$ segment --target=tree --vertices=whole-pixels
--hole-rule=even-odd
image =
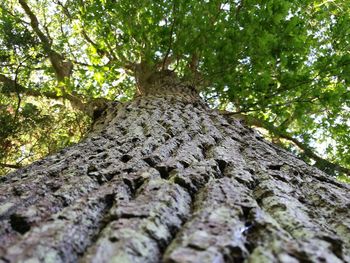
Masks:
[[[91,128],[84,140],[3,177],[0,187],[0,259],[6,262],[32,261],[37,262],[160,262],[299,262],[350,262],[349,187],[266,140],[245,125],[262,126],[271,133],[273,141],[282,144],[287,140],[299,147],[306,158],[314,159],[316,165],[334,173],[348,173],[346,123],[348,96],[346,67],[348,33],[340,28],[348,18],[346,3],[340,1],[336,10],[333,3],[272,1],[268,3],[205,1],[144,1],[136,4],[129,1],[80,1],[30,2],[21,0],[2,4],[3,55],[2,92],[3,110],[1,130],[4,165],[14,169],[17,165],[6,161],[26,157],[26,153],[13,152],[14,145],[40,146],[39,154],[57,150],[86,134],[87,116],[91,117]],[[337,125],[326,131],[338,138],[336,146],[346,154],[328,162],[311,149],[312,131],[317,128],[325,132],[326,121],[315,125],[310,121],[326,118]],[[53,130],[53,138],[36,134],[44,127]],[[30,135],[36,139],[35,144],[26,141]],[[219,109],[208,108],[208,104],[217,104]],[[56,129],[58,120],[66,121]],[[49,11],[58,6],[57,13]],[[126,102],[135,93],[135,98]]]
[[[348,262],[350,258],[350,219],[349,215],[350,187],[331,178],[320,171],[306,164],[286,151],[267,142],[257,133],[245,127],[236,119],[230,118],[208,108],[192,88],[176,78],[174,72],[166,71],[152,74],[141,88],[141,96],[130,102],[117,105],[107,110],[96,123],[90,136],[82,142],[61,151],[1,179],[1,259],[5,262],[77,262],[188,262],[282,262]]]

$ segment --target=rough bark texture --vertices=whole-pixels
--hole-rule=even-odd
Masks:
[[[174,91],[164,95],[149,94],[109,110],[101,121],[95,125],[95,132],[81,143],[71,147],[0,179],[0,262],[173,262],[331,262],[350,262],[350,187],[334,180],[283,150],[265,141],[254,131],[245,127],[238,120],[230,119],[208,109],[200,100],[181,96]]]

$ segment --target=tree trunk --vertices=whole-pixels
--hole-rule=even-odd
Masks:
[[[108,109],[96,124],[91,135],[82,142],[0,179],[0,262],[173,262],[331,262],[350,262],[350,187],[334,180],[285,151],[264,140],[255,132],[234,119],[230,119],[208,108],[193,94],[189,95],[171,83],[166,82],[167,92],[147,93],[131,102],[117,105],[112,109]]]

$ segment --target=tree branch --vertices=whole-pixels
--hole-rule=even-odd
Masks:
[[[13,8],[11,5],[10,8],[7,4],[7,7],[2,3],[0,4],[3,11],[4,11],[11,16],[16,20],[20,22],[24,25],[29,26],[27,25],[31,24],[26,21],[20,18],[18,14],[14,13],[13,13],[9,10],[6,8],[9,7],[9,9],[13,9]]]
[[[81,100],[74,96],[69,94],[65,94],[60,96],[58,95],[54,92],[50,92],[48,91],[42,92],[38,90],[28,88],[21,85],[16,81],[11,79],[6,76],[2,74],[0,74],[0,82],[2,82],[6,87],[5,92],[17,94],[17,93],[21,93],[26,95],[28,96],[39,97],[43,96],[50,99],[66,99],[70,101],[71,102],[73,107],[75,106],[77,109],[81,110],[83,109],[82,104],[83,106],[83,102]]]
[[[6,87],[6,89],[4,93],[8,92],[9,93],[23,93],[29,96],[33,96],[36,97],[40,96],[44,96],[51,99],[58,99],[62,98],[62,96],[58,96],[56,93],[52,92],[41,92],[37,90],[27,88],[21,85],[16,81],[13,80],[2,74],[0,74],[0,82],[2,82]]]
[[[168,66],[166,62],[167,62],[169,56],[171,51],[173,41],[174,27],[175,29],[176,19],[175,14],[176,8],[175,1],[173,4],[173,19],[172,24],[170,30],[169,39],[169,43],[168,48],[164,57],[162,66],[162,70],[165,70],[167,67]]]
[[[18,169],[23,167],[21,165],[11,164],[4,163],[0,163],[0,167],[9,168],[14,169]]]
[[[73,68],[73,63],[69,60],[65,60],[64,56],[60,54],[51,48],[51,42],[49,37],[43,33],[39,27],[39,22],[37,18],[30,8],[25,0],[19,0],[19,2],[25,12],[30,19],[31,26],[36,34],[39,38],[43,46],[44,51],[46,52],[49,57],[51,63],[56,74],[57,80],[60,82],[64,82],[66,78],[70,78]]]
[[[233,113],[225,111],[220,111],[224,115],[232,115],[239,118],[244,120],[248,125],[255,126],[263,128],[267,130],[278,137],[285,139],[291,142],[303,151],[304,154],[315,161],[318,168],[329,174],[329,173],[332,170],[345,174],[350,177],[350,169],[333,162],[331,162],[321,157],[314,152],[314,150],[304,143],[293,137],[285,131],[280,130],[272,124],[254,117],[248,115],[238,114]]]
[[[235,14],[236,18],[237,19],[242,8],[244,4],[244,2],[245,1],[241,0],[239,4],[237,5]]]
[[[49,38],[40,30],[39,26],[39,22],[37,18],[28,5],[25,0],[19,0],[19,2],[25,12],[28,16],[29,17],[31,26],[41,41],[43,45],[46,52],[51,51],[51,46]]]
[[[21,85],[15,81],[0,73],[0,80],[6,87],[4,93],[17,94],[24,94],[28,96],[39,97],[45,97],[51,99],[57,99],[55,100],[63,99],[67,100],[71,103],[72,107],[85,113],[89,116],[93,117],[96,111],[103,111],[111,101],[104,98],[95,98],[88,100],[84,103],[84,99],[75,94],[74,95],[66,93],[62,95],[58,95],[54,92],[47,91],[43,92],[33,89],[27,88]]]

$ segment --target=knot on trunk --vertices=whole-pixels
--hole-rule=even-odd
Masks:
[[[187,100],[195,100],[199,98],[198,93],[194,87],[187,82],[180,79],[173,71],[167,70],[162,70],[164,71],[153,72],[149,74],[144,75],[139,78],[138,93],[139,96],[162,96],[171,95],[176,96],[180,98],[184,98]]]

